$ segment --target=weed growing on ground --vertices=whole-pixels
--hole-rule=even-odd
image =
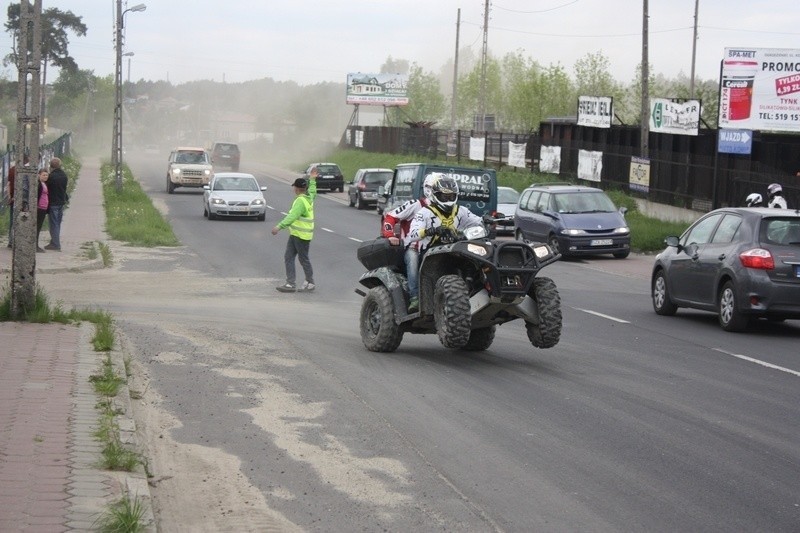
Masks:
[[[135,533],[143,530],[144,528],[141,522],[145,512],[145,508],[143,502],[136,496],[131,499],[129,495],[125,494],[121,499],[114,503],[98,518],[93,525],[99,531],[103,533]]]

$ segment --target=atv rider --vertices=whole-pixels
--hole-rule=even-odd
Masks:
[[[782,186],[777,183],[773,183],[768,186],[769,198],[768,208],[780,208],[787,209],[787,203],[783,195]]]
[[[456,231],[483,224],[482,219],[468,209],[457,204],[459,189],[457,182],[443,173],[432,174],[434,178],[428,199],[429,205],[419,210],[417,214],[411,223],[409,232],[403,241],[408,245],[416,245],[416,249],[421,256],[432,246],[439,244],[444,240],[451,239],[458,235]],[[419,309],[418,268],[409,268],[407,273],[410,299],[408,309],[410,313]]]
[[[431,173],[423,180],[423,197],[417,200],[409,200],[384,214],[382,230],[382,236],[388,239],[391,245],[400,245],[403,238],[408,234],[411,222],[421,209],[429,205],[430,190],[435,178],[444,174],[436,173]],[[406,245],[404,260],[409,289],[412,294],[418,293],[417,281],[418,261],[419,255],[417,242]],[[395,236],[395,226],[400,223],[400,234]]]

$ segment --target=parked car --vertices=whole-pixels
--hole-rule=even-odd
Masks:
[[[363,209],[367,207],[377,207],[378,197],[377,192],[380,186],[385,186],[387,182],[392,178],[393,172],[391,169],[381,168],[365,168],[357,171],[352,182],[348,185],[348,192],[349,206],[359,209]]]
[[[671,236],[666,239],[667,248],[656,257],[651,279],[652,302],[655,312],[660,315],[674,315],[681,306],[718,313],[719,325],[726,331],[743,331],[752,319],[763,318],[775,321],[800,318],[800,214],[795,210],[767,208],[722,208],[710,212],[696,221],[679,237]]]
[[[212,221],[218,217],[252,217],[260,221],[264,221],[266,217],[266,202],[263,193],[268,187],[260,185],[252,174],[228,172],[215,174],[209,185],[204,186],[203,203],[204,210],[203,215]]]
[[[516,239],[537,242],[545,242],[564,256],[586,256],[611,253],[615,258],[626,258],[630,252],[630,231],[624,216],[626,211],[624,207],[617,210],[611,200],[601,189],[567,184],[539,184],[528,187],[521,193],[516,209],[514,222]]]
[[[169,158],[166,179],[166,189],[169,194],[173,194],[174,190],[179,187],[189,187],[200,188],[208,185],[213,174],[213,169],[209,155],[203,148],[195,147],[178,147],[172,151]]]
[[[215,168],[226,168],[235,172],[239,171],[241,153],[237,144],[229,142],[215,142],[212,148],[211,153],[212,164],[213,164]]]
[[[326,189],[330,191],[334,191],[338,189],[340,192],[344,192],[344,179],[342,171],[336,163],[311,163],[304,172],[304,176],[307,180],[313,168],[317,168],[318,172],[317,180],[317,186],[318,190]]]
[[[496,230],[497,234],[514,234],[514,220],[516,209],[519,199],[520,193],[515,189],[510,187],[498,186],[498,197],[497,212],[503,214],[504,218],[499,219],[496,223]]]

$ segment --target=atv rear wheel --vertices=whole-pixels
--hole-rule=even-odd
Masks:
[[[470,340],[470,326],[471,322],[468,289],[465,281],[456,275],[444,275],[437,281],[434,296],[434,316],[437,333],[441,343],[444,347],[452,349],[459,349],[465,346]]]
[[[537,304],[539,319],[538,325],[527,321],[526,326],[528,337],[533,346],[544,349],[552,347],[559,343],[562,326],[562,319],[560,295],[555,284],[552,279],[544,277],[537,277],[528,295],[535,300]]]
[[[363,343],[368,350],[376,352],[394,352],[402,341],[403,333],[394,319],[393,305],[389,291],[382,285],[369,290],[363,302],[360,315],[360,331]]]
[[[488,349],[491,345],[494,339],[495,335],[496,326],[492,325],[492,326],[472,330],[468,342],[463,348],[464,350],[471,351],[482,351]]]

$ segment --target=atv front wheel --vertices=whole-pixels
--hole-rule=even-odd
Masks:
[[[402,341],[403,333],[394,319],[393,305],[389,291],[382,285],[369,290],[363,302],[360,315],[360,331],[363,343],[368,350],[376,352],[392,352],[396,350]]]
[[[468,342],[463,348],[464,350],[473,351],[482,351],[488,349],[491,345],[494,339],[495,335],[496,326],[492,325],[492,326],[472,330]]]
[[[465,281],[456,275],[444,275],[437,281],[434,296],[434,316],[437,333],[441,343],[444,347],[452,349],[459,349],[467,345],[470,339],[470,326],[471,322],[468,289]]]
[[[537,304],[539,320],[538,324],[526,322],[527,335],[533,346],[544,349],[552,347],[559,343],[562,326],[562,319],[560,295],[555,284],[552,279],[544,277],[537,277],[528,295],[535,300]]]

